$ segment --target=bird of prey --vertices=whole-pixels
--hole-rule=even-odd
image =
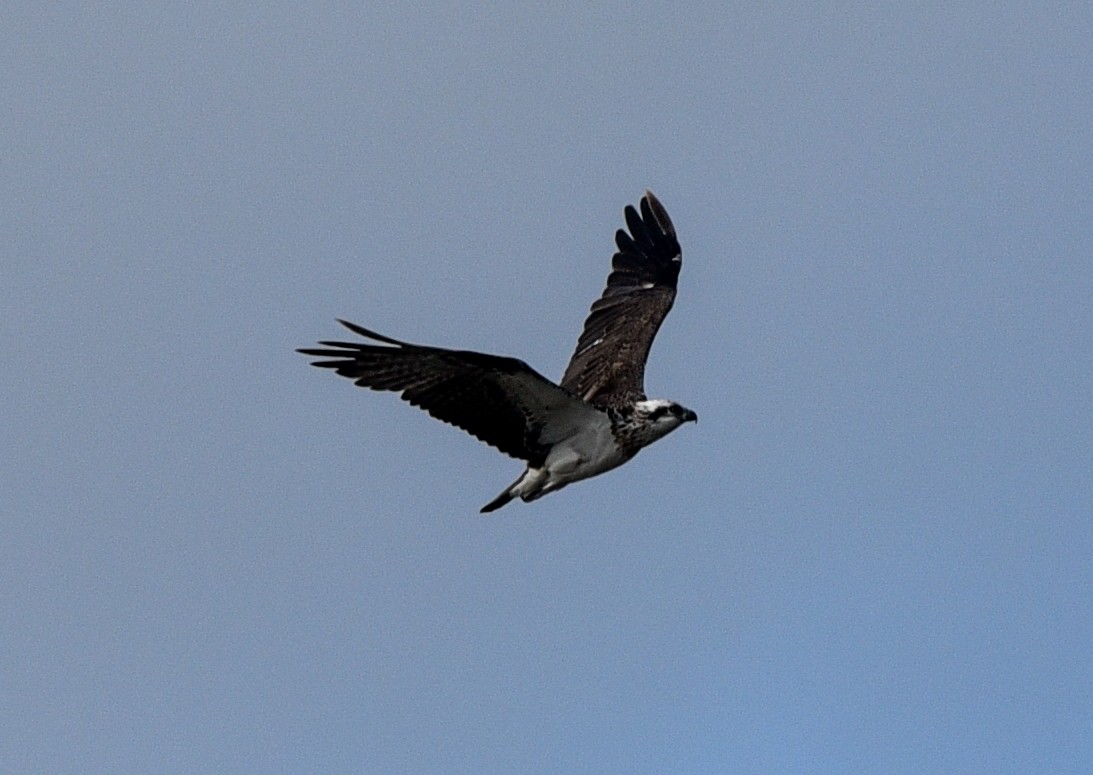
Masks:
[[[626,463],[642,449],[689,421],[697,421],[696,413],[671,400],[646,398],[643,384],[645,364],[656,333],[674,302],[682,252],[667,212],[654,195],[647,191],[638,209],[628,205],[623,211],[628,231],[615,232],[616,251],[603,295],[594,302],[561,383],[554,383],[517,358],[418,345],[396,340],[341,319],[340,323],[369,342],[320,341],[323,349],[298,349],[300,353],[317,358],[311,365],[331,370],[363,387],[400,393],[402,399],[463,430],[512,457],[526,461],[525,471],[480,511],[492,512],[517,497],[526,502]]]

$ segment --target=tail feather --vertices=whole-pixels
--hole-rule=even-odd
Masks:
[[[550,487],[548,482],[549,476],[545,468],[533,468],[529,467],[497,497],[481,509],[479,513],[487,513],[498,509],[505,505],[518,496],[526,502],[535,499],[557,487]]]
[[[505,505],[518,496],[526,501],[530,498],[529,493],[535,492],[540,486],[545,475],[541,469],[533,469],[529,467],[499,495],[480,510],[480,514],[494,511]]]
[[[514,496],[511,492],[511,485],[494,499],[480,509],[480,513],[488,513],[496,510],[513,500]]]

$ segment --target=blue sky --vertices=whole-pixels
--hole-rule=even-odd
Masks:
[[[1079,3],[943,7],[849,4],[603,4],[569,7],[267,3],[257,7],[20,3],[6,13],[2,41],[2,386],[0,594],[0,770],[7,772],[1087,773],[1093,761],[1093,141],[1093,11]],[[338,335],[335,315],[407,340],[513,355],[558,378],[608,270],[614,229],[647,187],[669,208],[685,251],[679,298],[652,351],[646,387],[695,409],[701,418],[613,473],[485,518],[476,513],[522,466],[399,402],[311,369],[292,349]]]

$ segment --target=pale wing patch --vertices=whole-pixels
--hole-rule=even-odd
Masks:
[[[600,337],[579,351],[576,355],[581,355],[591,350],[604,342],[604,338]]]

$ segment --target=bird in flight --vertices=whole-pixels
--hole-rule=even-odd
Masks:
[[[627,229],[615,232],[616,251],[604,293],[593,304],[561,383],[554,383],[517,358],[424,346],[399,341],[343,320],[337,321],[369,342],[321,341],[322,349],[304,348],[297,352],[317,358],[311,365],[331,370],[363,387],[400,393],[402,399],[527,464],[523,474],[480,510],[484,513],[494,511],[517,497],[527,502],[626,463],[642,449],[689,421],[697,421],[696,413],[673,401],[645,397],[644,369],[654,337],[674,302],[682,255],[674,228],[665,209],[648,190],[637,208],[626,206],[624,213]]]

